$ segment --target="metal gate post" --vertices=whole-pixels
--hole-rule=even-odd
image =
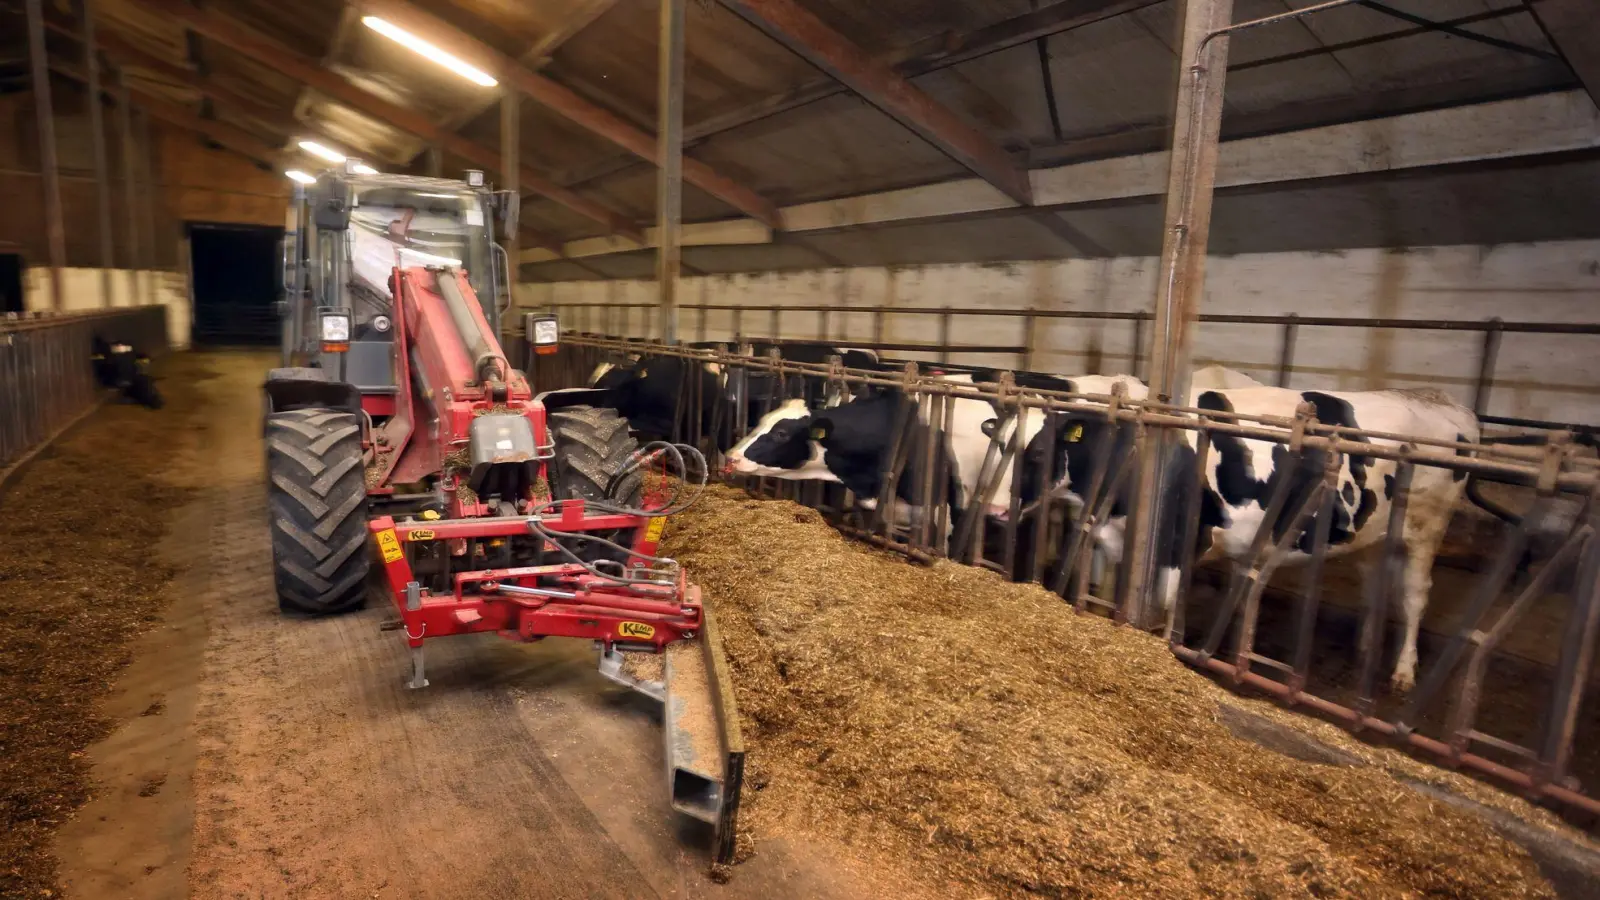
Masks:
[[[1219,146],[1228,45],[1225,29],[1231,20],[1233,0],[1186,0],[1184,7],[1181,79],[1174,115],[1173,150],[1170,159],[1162,259],[1150,346],[1149,394],[1153,400],[1186,405],[1189,379],[1191,333],[1203,294],[1203,280]],[[1155,537],[1163,486],[1161,464],[1172,436],[1166,428],[1152,433],[1141,456],[1136,499],[1129,531],[1129,582],[1126,593],[1129,620],[1142,626],[1153,568]]]

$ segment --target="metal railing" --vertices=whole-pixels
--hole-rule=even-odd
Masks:
[[[1147,330],[1154,314],[1141,311],[1032,310],[977,307],[889,307],[855,308],[827,305],[679,304],[684,339],[710,341],[709,313],[729,313],[730,326],[716,330],[729,334],[731,344],[744,340],[814,339],[892,351],[922,351],[947,364],[953,354],[1010,354],[1016,370],[1031,370],[1042,348],[1038,345],[1036,324],[1057,320],[1127,323],[1132,357],[1126,374],[1145,379]],[[1477,358],[1469,405],[1484,423],[1512,427],[1558,429],[1600,435],[1600,423],[1576,423],[1487,414],[1505,334],[1600,335],[1600,323],[1555,323],[1531,321],[1423,319],[1281,315],[1201,314],[1197,321],[1208,324],[1269,326],[1277,329],[1274,375],[1276,386],[1289,387],[1303,328],[1373,329],[1465,333],[1478,335]],[[658,305],[644,302],[596,303],[549,303],[566,326],[580,332],[619,335],[653,334]],[[1019,332],[1015,345],[979,345],[953,341],[957,319],[988,318],[1017,320]],[[937,341],[926,344],[885,341],[892,317],[935,319]],[[870,335],[855,334],[835,325],[870,316]],[[796,319],[807,313],[816,316],[810,326]]]
[[[1579,715],[1600,628],[1600,465],[1564,444],[1521,446],[1411,437],[1318,423],[1308,404],[1291,417],[1238,414],[1129,400],[1125,395],[1093,396],[1020,388],[1005,374],[995,384],[961,384],[932,378],[912,362],[899,372],[866,371],[704,350],[569,334],[559,354],[535,359],[533,376],[540,389],[582,385],[596,364],[628,354],[716,363],[728,389],[708,392],[699,365],[686,365],[673,416],[675,440],[714,442],[726,425],[736,439],[786,397],[883,391],[901,397],[870,509],[836,485],[752,479],[747,488],[815,506],[849,534],[925,562],[937,556],[987,566],[1018,580],[1044,583],[1081,613],[1097,612],[1166,636],[1175,655],[1194,666],[1316,713],[1370,737],[1386,739],[1573,810],[1600,815],[1600,800],[1584,792],[1572,774],[1576,741],[1600,739],[1600,725]],[[1403,577],[1408,500],[1418,473],[1430,470],[1524,486],[1537,496],[1534,508],[1493,542],[1492,564],[1476,575],[1471,599],[1407,697],[1382,697],[1376,682]],[[1114,590],[1100,597],[1092,584],[1095,531],[1114,519],[1116,501],[1130,497],[1140,451],[1165,435],[1185,435],[1197,477],[1185,483],[1186,498],[1165,507],[1178,517],[1178,601],[1168,609],[1127,592],[1131,546],[1121,555]],[[1341,466],[1359,457],[1373,478],[1392,477],[1392,505],[1377,564],[1361,589],[1355,676],[1333,685],[1320,674],[1341,651],[1316,635],[1327,609],[1320,590]],[[1246,553],[1233,559],[1220,602],[1192,604],[1200,526],[1199,494],[1214,441],[1225,438],[1262,441],[1284,448],[1263,519]],[[1110,426],[1097,432],[1093,470],[1067,496],[1048,490],[1028,505],[1013,488],[1003,522],[987,516],[1004,474],[1020,486],[1026,465],[1025,422],[1039,422],[1044,447],[1054,446],[1065,415]],[[1558,659],[1537,685],[1501,683],[1490,662],[1534,604],[1563,602],[1567,602]],[[952,464],[940,448],[958,400],[990,403],[998,426],[959,511],[948,494]],[[1290,628],[1263,619],[1263,597],[1273,574],[1301,546],[1308,590],[1294,600]],[[1534,531],[1543,526],[1558,502],[1579,508],[1530,579],[1515,584]],[[1500,691],[1536,694],[1537,715],[1512,725],[1485,724],[1481,698]],[[915,517],[896,523],[887,514],[907,479]],[[729,395],[762,399],[756,410],[728,401]],[[1274,630],[1273,651],[1259,637],[1269,623]],[[1310,489],[1289,490],[1297,469]],[[769,391],[751,390],[752,379],[765,379]]]
[[[101,397],[90,360],[93,337],[132,344],[142,351],[157,355],[167,349],[166,308],[158,305],[91,312],[0,317],[0,470],[54,435]]]

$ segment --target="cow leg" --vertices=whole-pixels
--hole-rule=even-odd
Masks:
[[[1434,561],[1448,525],[1452,508],[1460,493],[1459,485],[1449,483],[1449,473],[1419,472],[1419,476],[1439,476],[1428,481],[1443,481],[1442,485],[1413,485],[1411,501],[1406,510],[1404,541],[1402,617],[1403,633],[1391,685],[1395,691],[1407,691],[1414,687],[1418,660],[1417,649],[1421,620],[1430,596]]]

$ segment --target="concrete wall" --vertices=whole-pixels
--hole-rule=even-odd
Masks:
[[[127,270],[112,270],[109,297],[105,294],[101,270],[90,268],[69,268],[63,270],[62,300],[65,312],[145,305],[153,295],[156,303],[166,306],[169,345],[173,350],[189,347],[191,331],[191,304],[186,276],[176,272],[143,270],[135,272],[137,287],[132,283]],[[46,267],[32,267],[24,271],[24,308],[28,311],[46,311],[52,308],[50,269]]]
[[[1206,313],[1483,320],[1498,316],[1506,320],[1569,323],[1600,322],[1600,240],[1533,244],[1244,255],[1209,260]],[[844,269],[685,278],[679,295],[682,304],[829,305],[841,311],[828,315],[827,337],[841,341],[872,339],[876,309],[918,306],[1100,311],[1148,311],[1155,295],[1157,259],[1112,259]],[[1477,333],[1346,328],[1301,327],[1290,382],[1292,387],[1357,390],[1427,385],[1441,387],[1470,405],[1482,338]],[[1488,413],[1600,425],[1600,336],[1507,335],[1501,347]],[[1134,365],[1133,328],[1126,322],[1039,320],[1031,336],[1033,369],[1066,373],[1145,371],[1143,359]],[[1219,361],[1269,382],[1276,376],[1280,329],[1269,326],[1202,324],[1195,346],[1197,362]],[[657,290],[651,281],[583,281],[519,285],[519,305],[655,303]],[[1030,341],[1021,318],[962,316],[952,320],[951,341],[960,344],[1024,345]],[[932,343],[939,339],[938,316],[883,314],[883,340]],[[735,314],[724,310],[708,313],[703,330],[698,311],[681,312],[681,339],[732,339]],[[627,320],[615,309],[608,321],[596,312],[587,325],[615,333],[654,334],[653,317],[635,309]],[[822,337],[816,312],[788,312],[779,321],[779,337]],[[771,335],[770,315],[745,313],[740,328],[747,337]],[[1021,361],[1014,355],[953,355],[952,361],[1013,366]]]

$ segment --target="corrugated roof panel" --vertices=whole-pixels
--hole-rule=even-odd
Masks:
[[[915,78],[913,83],[941,103],[963,115],[968,121],[1011,150],[1055,141],[1036,44],[1028,43]]]
[[[1124,15],[1053,36],[1048,42],[1052,63],[1053,82],[1064,134],[1070,139],[1158,123],[1170,116],[1175,73],[1173,55],[1162,37],[1151,31],[1138,17]]]
[[[1531,67],[1540,64],[1535,58],[1438,32],[1429,33],[1338,51],[1333,56],[1348,70],[1359,88],[1365,91],[1402,83],[1411,84],[1450,80],[1456,76]],[[1337,9],[1305,18],[1305,26],[1325,44],[1336,44],[1417,28],[1414,24],[1362,6]],[[1504,0],[1390,0],[1385,4],[1435,22],[1472,15],[1508,5]],[[1502,23],[1491,21],[1461,27],[1502,38],[1509,34]],[[1515,27],[1524,40],[1530,39],[1525,25]],[[1540,36],[1538,49],[1549,49]]]
[[[656,213],[657,168],[653,165],[634,167],[615,176],[582,188],[582,192],[639,221],[654,220]],[[685,180],[682,195],[682,213],[684,221],[711,220],[741,215],[738,211]]]
[[[1026,13],[1041,4],[1027,0],[874,0],[868,3],[857,0],[806,0],[802,5],[827,24],[870,53],[878,54],[928,38],[969,31]]]
[[[694,151],[694,155],[781,205],[961,177],[966,170],[889,117],[853,95],[839,95],[809,105],[790,114],[765,119],[711,138]]]
[[[685,89],[685,123],[690,124],[777,95],[815,77],[817,70],[718,4],[689,3],[687,7]],[[656,9],[623,4],[571,40],[558,54],[549,71],[567,84],[585,83],[597,97],[602,93],[607,105],[642,121],[653,121],[656,107],[658,42]]]

